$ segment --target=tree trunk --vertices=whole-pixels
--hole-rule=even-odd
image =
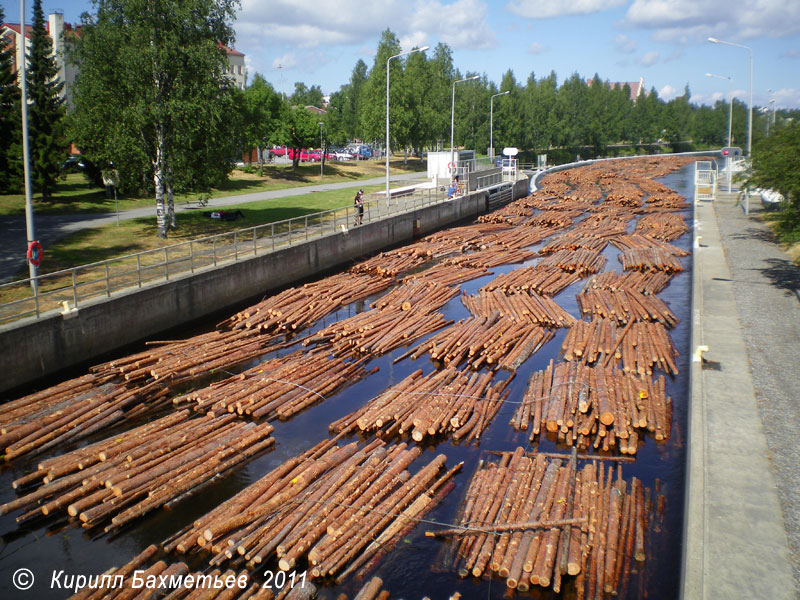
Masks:
[[[159,237],[163,238],[167,238],[167,223],[165,210],[164,191],[165,184],[164,180],[165,176],[164,163],[164,139],[163,124],[159,123],[156,128],[156,158],[154,166],[154,178],[156,201],[157,231]]]
[[[407,165],[408,155],[408,145],[404,145],[404,165]]]
[[[173,176],[171,167],[167,170],[168,174],[166,183],[167,187],[167,207],[169,227],[171,229],[176,229],[176,216],[174,204]]]

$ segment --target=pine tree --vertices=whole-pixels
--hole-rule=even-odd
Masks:
[[[21,151],[21,120],[20,91],[16,81],[16,75],[13,70],[13,55],[6,38],[0,37],[0,191],[18,191],[21,186],[21,162],[19,158]],[[5,20],[4,11],[0,5],[0,24]]]
[[[65,135],[65,110],[62,99],[59,95],[63,87],[63,82],[58,81],[58,70],[53,52],[51,41],[46,29],[41,0],[34,0],[33,19],[27,74],[27,82],[30,162],[31,166],[31,181],[34,189],[42,194],[42,200],[47,201],[55,187],[61,166],[67,155],[68,147]]]

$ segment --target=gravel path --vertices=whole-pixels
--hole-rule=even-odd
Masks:
[[[800,370],[797,362],[800,349],[800,268],[792,264],[787,254],[777,245],[767,225],[760,220],[761,208],[756,206],[748,218],[733,200],[716,200],[715,205],[719,227],[727,260],[730,267],[743,336],[746,344],[758,406],[774,467],[785,526],[792,558],[796,590],[800,595],[800,467],[800,446],[797,441],[800,428]]]

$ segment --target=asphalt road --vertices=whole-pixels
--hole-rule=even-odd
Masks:
[[[61,215],[35,215],[35,237],[41,242],[45,249],[59,239],[83,229],[99,227],[116,223],[116,213],[97,213],[99,214]],[[26,237],[25,220],[24,215],[0,216],[0,283],[8,281],[25,266]],[[382,177],[373,179],[299,187],[216,198],[212,199],[202,210],[211,210],[228,206],[265,200],[283,198],[317,192],[360,187],[381,184],[386,180]],[[155,206],[120,211],[120,220],[125,220],[155,215]],[[420,179],[421,173],[406,173],[389,177],[392,182],[406,182]],[[176,212],[199,210],[177,202]]]

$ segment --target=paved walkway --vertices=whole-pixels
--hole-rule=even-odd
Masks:
[[[704,363],[692,362],[692,369],[685,556],[683,597],[687,599],[789,599],[798,597],[796,552],[794,577],[787,535],[796,544],[797,466],[795,444],[798,428],[797,409],[789,396],[798,389],[797,368],[790,364],[784,377],[774,375],[786,367],[767,363],[796,359],[800,339],[796,337],[800,316],[794,294],[787,294],[787,277],[770,277],[771,260],[782,253],[765,233],[764,224],[743,217],[731,198],[720,194],[716,203],[700,202],[696,212],[694,271],[692,348],[707,346]],[[756,343],[772,331],[778,336],[767,345]],[[769,321],[773,321],[769,329],[752,333]],[[787,269],[797,277],[797,268]]]
[[[117,218],[115,212],[94,214],[66,215],[35,215],[35,229],[36,237],[43,245],[45,249],[59,239],[81,230],[115,224]],[[0,217],[0,283],[10,280],[26,263],[24,253],[26,246],[25,219],[23,215]],[[253,202],[301,195],[316,192],[362,187],[385,183],[383,176],[366,180],[352,181],[291,188],[216,198],[210,200],[204,211],[218,209],[223,207]],[[155,206],[120,211],[120,220],[128,220],[142,217],[155,216]],[[406,173],[391,176],[389,181],[406,183],[416,180],[424,179],[425,173]],[[178,202],[175,207],[177,213],[199,209],[190,207]]]

